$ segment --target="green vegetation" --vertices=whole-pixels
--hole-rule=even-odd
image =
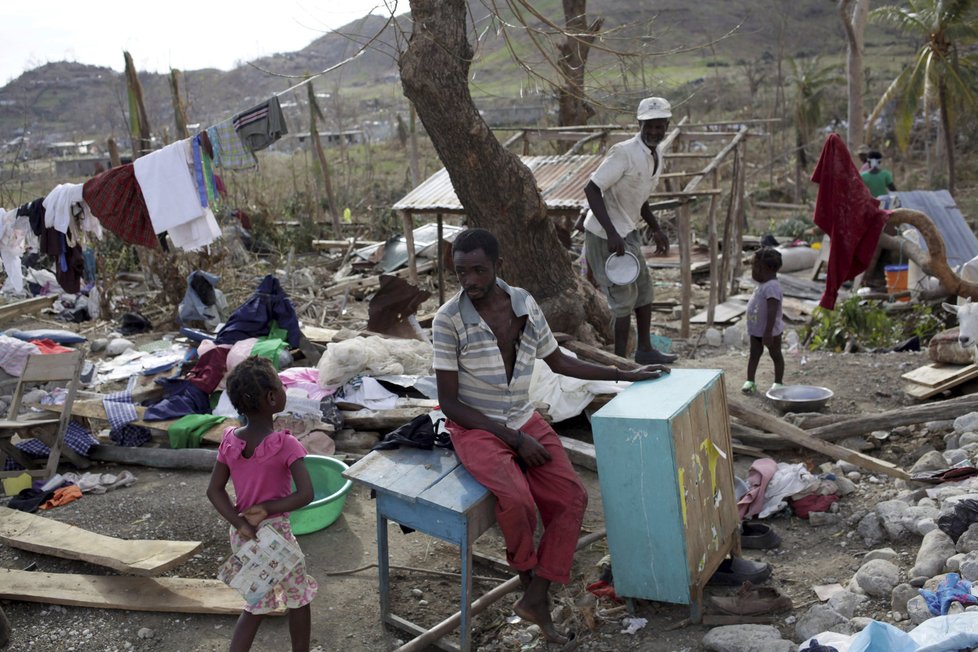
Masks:
[[[891,316],[879,301],[869,301],[855,295],[836,305],[835,311],[816,308],[810,321],[801,331],[802,341],[812,350],[824,350],[838,352],[855,348],[880,349],[889,348],[913,336],[917,336],[923,346],[937,333],[945,328],[944,322],[935,315],[931,306],[924,304],[914,304],[907,315]]]

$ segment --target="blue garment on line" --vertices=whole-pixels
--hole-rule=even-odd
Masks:
[[[954,602],[959,602],[966,606],[978,604],[978,598],[971,593],[972,582],[963,579],[956,573],[948,573],[945,578],[938,586],[935,592],[922,589],[918,592],[923,596],[931,613],[937,616],[946,615],[950,606]]]

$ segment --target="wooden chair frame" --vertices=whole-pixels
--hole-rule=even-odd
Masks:
[[[6,419],[0,419],[0,477],[18,476],[26,471],[33,477],[49,478],[55,474],[62,454],[78,468],[90,466],[88,461],[64,445],[64,439],[71,417],[71,410],[78,388],[80,372],[84,359],[81,350],[68,353],[52,354],[35,354],[29,356],[17,385]],[[47,418],[40,415],[33,419],[31,414],[18,415],[26,386],[48,382],[65,383],[67,394],[59,417]],[[24,454],[12,444],[12,438],[15,433],[22,438],[37,438],[51,448],[47,461],[44,465]],[[18,462],[26,470],[2,471],[8,457]],[[56,430],[52,432],[50,426],[56,426]]]

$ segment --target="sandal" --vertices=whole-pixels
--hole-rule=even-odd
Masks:
[[[747,394],[754,394],[757,390],[757,386],[755,382],[749,380],[744,383],[741,389],[742,393]]]

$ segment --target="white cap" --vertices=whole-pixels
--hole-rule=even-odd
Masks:
[[[637,111],[637,119],[641,121],[653,119],[668,119],[672,117],[671,108],[670,104],[666,99],[659,97],[650,97],[642,100],[639,105]]]

